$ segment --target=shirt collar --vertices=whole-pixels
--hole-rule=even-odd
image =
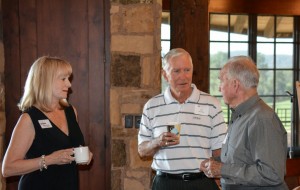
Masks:
[[[259,101],[261,100],[259,96],[257,95],[255,95],[251,97],[247,100],[236,107],[237,108],[231,109],[233,116],[232,118],[234,118],[234,114],[235,115],[241,116],[246,112],[254,105]]]
[[[164,96],[166,104],[176,103],[180,103],[172,96],[170,86],[168,86],[165,91],[164,94]],[[197,88],[195,84],[191,84],[192,89],[192,93],[189,98],[186,98],[188,99],[184,102],[192,101],[196,101],[198,98],[198,96],[196,90],[197,92]]]

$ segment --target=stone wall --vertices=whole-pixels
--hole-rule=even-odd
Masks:
[[[141,115],[143,107],[146,101],[153,96],[160,93],[161,60],[160,55],[161,51],[160,36],[161,12],[162,8],[162,0],[112,0],[110,13],[111,23],[111,79],[110,102],[111,129],[112,139],[112,173],[111,184],[112,190],[145,190],[150,189],[150,184],[152,173],[150,168],[151,160],[141,160],[137,151],[137,139],[138,129],[134,126],[131,128],[125,128],[124,119],[126,115]]]

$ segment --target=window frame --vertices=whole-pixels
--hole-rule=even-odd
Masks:
[[[250,1],[246,0],[207,0],[208,11],[206,8],[200,10],[209,13],[207,14],[214,13],[219,13],[242,14],[256,14],[279,15],[291,15],[295,16],[295,19],[299,20],[300,13],[300,9],[295,9],[295,7],[300,7],[300,1],[293,1],[271,0],[266,0],[262,1],[258,0],[254,0]],[[298,100],[295,99],[293,108],[295,127],[295,134],[294,132],[296,142],[295,145],[300,147],[299,140],[300,135],[299,128],[299,112],[297,104]],[[299,81],[299,76],[300,74],[299,69],[300,51],[300,47],[295,47],[294,50],[295,60],[294,60],[296,64],[295,68],[299,72],[295,72],[294,81]],[[162,5],[163,11],[169,11],[176,8],[175,6],[171,6],[172,1],[168,0],[163,0]],[[296,33],[294,38],[298,43],[300,40],[300,33]],[[294,24],[294,27],[300,31],[300,24]],[[255,52],[257,51],[255,50],[249,53],[254,57],[256,57]],[[200,64],[204,63],[205,69],[209,69],[205,67],[208,63],[202,61]],[[210,47],[203,47],[204,49]],[[294,23],[300,23],[298,21]],[[177,37],[174,35],[173,38]],[[201,17],[197,19],[202,19]],[[292,93],[295,94],[295,92]]]
[[[223,27],[225,28],[224,32],[227,39],[219,38],[221,40],[209,39],[209,44],[214,43],[224,43],[227,48],[227,60],[234,55],[231,55],[231,50],[230,46],[235,43],[246,43],[248,47],[247,54],[257,63],[257,45],[266,42],[259,41],[257,39],[258,34],[257,25],[257,21],[260,16],[269,16],[274,18],[274,32],[276,28],[276,19],[282,15],[276,16],[272,15],[242,14],[215,13],[210,13],[210,17],[219,15],[223,17],[222,20],[227,19],[227,26]],[[293,82],[292,89],[294,94],[296,93],[295,76],[298,72],[297,63],[293,61],[293,67],[291,68],[276,68],[276,56],[278,55],[275,47],[280,44],[290,44],[294,47],[299,46],[295,38],[294,34],[300,33],[300,31],[296,31],[296,29],[294,26],[293,33],[293,42],[286,42],[276,41],[280,38],[276,38],[276,33],[274,33],[274,39],[266,43],[271,44],[274,46],[273,55],[274,66],[270,68],[258,68],[260,72],[265,71],[269,71],[273,73],[273,85],[273,90],[270,94],[264,95],[259,94],[261,98],[272,98],[272,107],[276,112],[280,110],[276,104],[278,98],[286,98],[288,101],[291,97],[287,94],[279,93],[276,89],[277,83],[276,85],[277,78],[276,73],[279,71],[291,71],[293,74]],[[248,17],[248,33],[248,40],[231,40],[231,34],[233,34],[233,31],[231,31],[231,18],[237,16],[242,16],[244,15]],[[291,116],[294,126],[290,129],[294,131],[294,132],[290,134],[295,134],[296,132],[295,122],[297,118],[294,113],[296,113],[294,108],[297,107],[297,101],[295,101],[295,95],[292,100],[291,108],[288,108],[288,111],[284,110],[289,115],[285,115],[285,119],[281,119],[284,125],[290,128],[291,124]],[[227,109],[223,110],[224,112],[225,121],[230,121],[230,113],[228,105]],[[221,66],[219,67],[211,67],[211,61],[209,70],[214,72],[219,71]],[[218,94],[214,94],[211,90],[211,94],[217,97],[221,100],[222,95]],[[293,141],[293,145],[295,145],[297,137],[289,138],[290,141]],[[296,21],[295,17],[291,16],[287,16],[293,19],[294,24]],[[297,55],[293,52],[293,60],[295,60]],[[217,28],[221,28],[218,25]],[[210,76],[211,81],[212,76]],[[210,53],[210,57],[212,56]],[[211,28],[211,21],[210,26]],[[212,86],[209,87],[212,88]],[[290,109],[293,108],[293,110]]]

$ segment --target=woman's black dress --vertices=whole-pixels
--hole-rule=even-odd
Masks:
[[[35,130],[35,137],[33,142],[29,150],[26,155],[26,159],[41,157],[43,155],[48,155],[55,151],[70,148],[77,147],[84,144],[84,139],[81,131],[77,122],[75,114],[72,106],[68,106],[70,107],[65,108],[65,112],[68,124],[69,134],[68,136],[63,132],[52,122],[48,118],[45,114],[35,107],[30,108],[27,112],[30,116],[34,126]],[[20,180],[18,189],[21,190],[75,190],[79,189],[78,185],[78,172],[77,167],[74,161],[70,164],[60,165],[52,165],[48,166],[48,169],[39,170],[23,175]],[[48,125],[50,121],[51,125]]]

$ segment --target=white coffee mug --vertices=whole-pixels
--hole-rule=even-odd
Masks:
[[[88,146],[79,146],[81,147],[74,148],[74,154],[75,160],[77,164],[82,163],[80,164],[84,163],[87,163],[89,160],[89,150]]]

